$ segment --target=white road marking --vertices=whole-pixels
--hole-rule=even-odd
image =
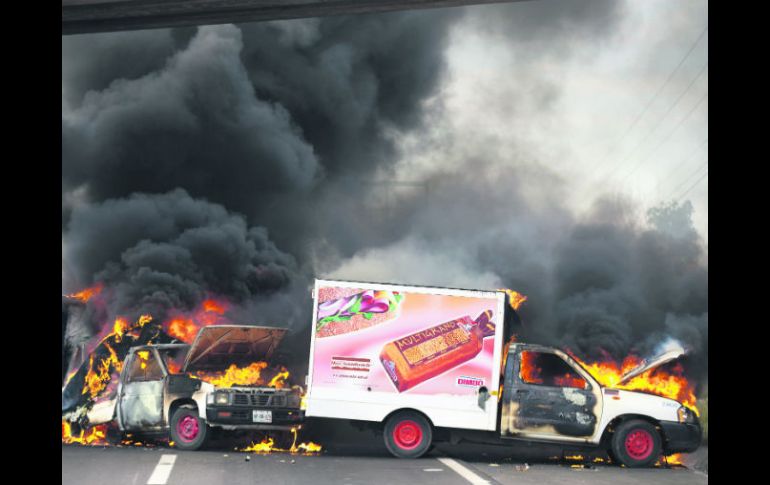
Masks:
[[[462,465],[456,461],[450,458],[436,458],[441,462],[446,465],[457,473],[462,477],[469,481],[472,485],[489,485],[489,481],[480,477],[466,467]]]
[[[437,468],[425,468],[427,469],[423,469],[423,471],[428,472],[438,472],[443,471],[443,469]]]
[[[146,485],[165,485],[173,468],[177,455],[167,454],[163,454],[160,459]]]

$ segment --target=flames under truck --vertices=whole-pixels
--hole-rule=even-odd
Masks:
[[[427,452],[434,441],[505,443],[522,440],[605,448],[615,460],[628,466],[648,466],[656,462],[661,453],[693,451],[701,442],[701,428],[696,414],[679,402],[655,395],[603,387],[581,364],[559,349],[510,341],[505,334],[512,313],[503,291],[494,292],[336,281],[316,280],[313,292],[314,307],[305,416],[343,419],[382,431],[387,448],[396,457],[415,458]],[[679,357],[682,352],[671,352],[647,361],[622,377],[621,384],[637,375]]]

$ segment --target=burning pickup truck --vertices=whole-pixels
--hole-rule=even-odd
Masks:
[[[302,389],[298,386],[288,387],[284,382],[289,372],[278,372],[267,385],[237,373],[258,373],[266,367],[286,331],[280,328],[252,326],[216,325],[201,328],[192,345],[175,343],[142,345],[130,348],[123,364],[114,397],[96,404],[82,416],[72,416],[89,426],[115,421],[121,433],[168,435],[178,448],[192,450],[203,447],[213,426],[227,430],[257,430],[290,431],[299,428],[304,416],[300,408]]]

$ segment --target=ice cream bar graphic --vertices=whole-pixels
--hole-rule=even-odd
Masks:
[[[385,369],[398,391],[402,392],[464,363],[472,359],[481,352],[484,338],[495,335],[495,324],[491,321],[493,313],[491,310],[486,310],[474,320],[466,316],[433,326],[387,343],[380,352],[380,359]]]

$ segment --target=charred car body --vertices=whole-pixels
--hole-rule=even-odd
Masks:
[[[122,433],[167,434],[177,447],[184,449],[198,449],[206,442],[210,428],[290,431],[299,427],[305,413],[300,410],[301,387],[279,388],[264,386],[243,386],[219,387],[195,377],[193,373],[219,372],[229,365],[246,366],[257,361],[268,361],[273,355],[286,330],[270,327],[220,325],[201,328],[192,345],[180,344],[146,345],[131,348],[124,362],[115,398],[95,404],[87,413],[87,423],[92,426],[114,420]]]

